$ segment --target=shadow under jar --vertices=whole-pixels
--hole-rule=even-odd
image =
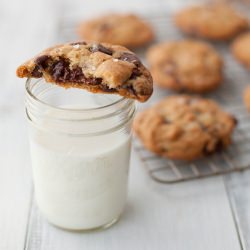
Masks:
[[[127,185],[131,146],[131,125],[135,111],[135,101],[117,95],[93,94],[83,90],[71,88],[66,90],[55,85],[46,83],[43,79],[28,79],[26,85],[26,112],[29,122],[30,146],[36,200],[39,208],[49,222],[59,227],[70,230],[90,230],[104,228],[110,226],[117,221],[123,211],[127,196]]]

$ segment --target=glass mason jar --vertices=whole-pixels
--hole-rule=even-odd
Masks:
[[[26,112],[29,122],[30,146],[36,200],[41,212],[52,224],[65,229],[74,230],[90,230],[108,227],[117,221],[123,210],[126,201],[128,174],[131,146],[131,125],[135,110],[135,104],[133,100],[124,98],[117,95],[94,94],[83,90],[72,88],[67,90],[52,84],[48,84],[42,79],[28,79],[26,85]]]

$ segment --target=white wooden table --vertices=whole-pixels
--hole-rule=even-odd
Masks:
[[[182,250],[229,250],[250,249],[250,171],[224,176],[172,185],[162,185],[151,180],[142,167],[137,155],[133,151],[131,164],[129,198],[127,208],[119,223],[105,231],[90,234],[72,233],[63,231],[53,227],[46,222],[37,209],[34,201],[28,143],[24,109],[24,81],[15,77],[15,69],[21,62],[52,43],[59,42],[54,32],[58,27],[58,20],[67,15],[74,15],[74,17],[84,18],[105,10],[132,10],[137,12],[152,11],[161,8],[177,8],[175,0],[170,1],[158,0],[128,0],[124,2],[112,0],[99,1],[95,0],[74,1],[25,0],[21,1],[0,0],[0,28],[1,34],[0,45],[0,70],[2,78],[0,96],[0,250],[17,250],[21,249],[44,250],[76,250],[80,249],[95,250],[103,249],[112,250],[151,250],[155,249]]]

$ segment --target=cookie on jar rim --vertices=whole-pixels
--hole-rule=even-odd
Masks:
[[[136,55],[125,47],[103,43],[99,43],[83,41],[63,44],[52,47],[45,50],[33,58],[24,63],[17,68],[17,76],[22,78],[25,77],[39,78],[43,77],[47,82],[56,84],[63,87],[68,88],[72,87],[76,88],[85,89],[94,93],[101,93],[118,94],[125,97],[135,99],[144,103],[150,97],[153,91],[153,87],[151,74],[144,66]]]
[[[133,14],[125,14],[111,13],[103,16],[94,18],[83,22],[79,24],[77,28],[77,32],[81,39],[85,39],[92,40],[100,42],[106,42],[114,44],[117,44],[132,48],[142,46],[150,42],[154,39],[154,33],[152,28],[149,24],[144,21],[139,17]]]
[[[232,115],[225,112],[220,108],[218,104],[211,100],[194,96],[182,95],[173,96],[167,97],[151,107],[143,111],[136,116],[133,127],[136,134],[147,149],[163,157],[178,160],[194,160],[208,155],[227,147],[231,142],[231,136],[236,125],[236,120]]]
[[[192,39],[183,39],[185,40],[169,41],[164,42],[151,46],[147,52],[147,59],[149,63],[151,72],[155,82],[159,86],[171,89],[175,91],[182,91],[198,93],[203,93],[211,91],[217,88],[222,83],[223,75],[223,60],[216,50],[208,44],[208,43]]]
[[[186,33],[197,36],[203,37],[208,39],[217,40],[226,40],[230,39],[234,37],[241,32],[247,29],[249,26],[247,19],[239,13],[233,9],[230,5],[222,4],[205,4],[203,5],[199,5],[188,7],[180,11],[175,14],[174,19],[176,26]]]

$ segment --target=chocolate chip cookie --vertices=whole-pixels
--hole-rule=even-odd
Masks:
[[[245,33],[236,38],[231,47],[232,51],[233,54],[238,61],[247,67],[250,68],[250,32],[246,32],[248,33]]]
[[[210,91],[218,87],[222,81],[222,72],[223,62],[219,54],[209,45],[207,43],[195,40],[182,40],[178,41],[172,41],[158,44],[151,47],[147,53],[147,58],[150,65],[150,69],[155,83],[161,86],[177,91],[183,91],[201,93]]]
[[[193,6],[182,10],[175,15],[174,18],[176,25],[184,32],[189,34],[203,37],[208,39],[217,40],[227,40],[233,37],[248,27],[248,22],[244,17],[229,6],[225,4],[211,4],[209,5],[205,5]]]
[[[143,65],[136,55],[124,47],[110,44],[89,42],[76,42],[74,43],[69,43],[56,46],[47,49],[18,67],[17,72],[17,77],[28,77],[39,78],[44,77],[47,82],[53,83],[66,88],[72,87],[85,89],[95,93],[114,93],[129,98],[137,99],[142,102],[146,101],[151,95],[153,90],[151,74]]]
[[[233,116],[223,111],[214,101],[197,97],[193,97],[186,95],[179,95],[177,96],[171,96],[164,99],[154,106],[138,114],[134,122],[134,130],[136,134],[140,139],[146,148],[155,153],[166,158],[184,160],[192,160],[209,155],[216,151],[223,149],[231,143],[231,135],[236,125],[236,121]]]
[[[152,28],[138,17],[132,14],[111,14],[100,17],[81,23],[77,29],[77,32],[80,37],[81,38],[101,42],[106,42],[114,44],[117,44],[129,47],[138,47],[143,45],[153,40],[154,34]]]
[[[243,99],[246,107],[249,112],[250,112],[250,86],[248,86],[244,91],[243,95]]]

